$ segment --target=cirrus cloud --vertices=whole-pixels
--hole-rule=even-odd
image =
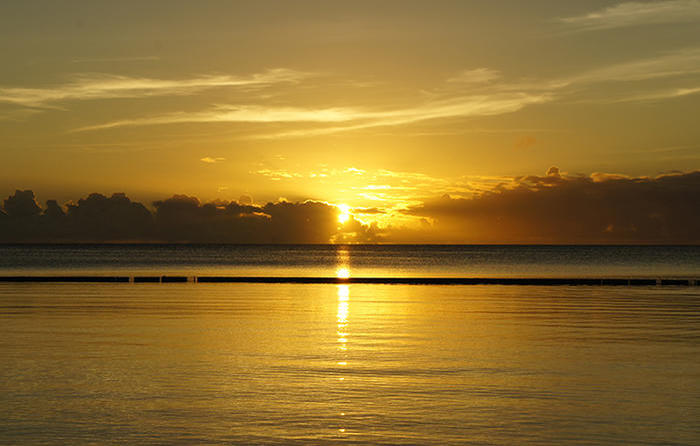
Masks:
[[[26,107],[43,108],[50,108],[61,102],[153,96],[191,95],[206,89],[227,87],[250,88],[259,88],[282,83],[294,83],[310,76],[311,74],[284,68],[276,68],[246,76],[220,75],[210,75],[181,79],[165,79],[127,76],[101,73],[76,75],[70,82],[41,88],[9,87],[0,87],[0,101]]]
[[[563,18],[559,20],[577,30],[591,30],[608,29],[642,25],[672,23],[690,23],[700,20],[700,0],[671,0],[667,1],[626,2],[582,15]]]

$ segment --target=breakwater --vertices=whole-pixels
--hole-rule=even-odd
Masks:
[[[700,286],[700,279],[688,278],[523,278],[473,277],[469,278],[449,277],[355,277],[348,278],[328,277],[299,277],[219,276],[96,276],[0,276],[0,282],[29,283],[248,283],[271,284],[275,283],[298,284],[383,284],[406,285],[477,285],[562,286]]]

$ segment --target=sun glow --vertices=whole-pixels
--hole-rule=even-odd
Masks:
[[[337,206],[339,212],[338,219],[339,223],[343,224],[347,222],[350,218],[349,206],[345,204],[341,204]]]

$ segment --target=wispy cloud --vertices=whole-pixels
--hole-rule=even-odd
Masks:
[[[550,101],[551,97],[547,94],[531,94],[517,92],[513,93],[497,93],[490,95],[476,95],[431,102],[413,107],[374,111],[356,108],[331,108],[269,107],[253,105],[240,106],[226,105],[219,105],[204,111],[192,113],[180,112],[148,117],[115,121],[79,128],[74,131],[89,131],[128,126],[158,125],[180,123],[252,122],[265,123],[346,123],[346,125],[299,130],[270,135],[259,135],[265,138],[320,135],[374,127],[408,124],[432,119],[498,115],[517,111],[528,105]]]
[[[208,164],[212,164],[220,162],[225,161],[225,158],[223,157],[211,157],[207,156],[200,159],[200,161]]]
[[[640,93],[624,95],[617,97],[612,97],[605,99],[597,99],[597,103],[603,102],[608,103],[639,102],[650,102],[671,99],[700,94],[700,87],[694,87],[692,88],[675,88],[651,91]]]
[[[504,82],[496,70],[485,68],[463,71],[449,79],[447,83],[458,84],[482,83],[482,94],[458,96],[447,99],[431,101],[418,106],[380,112],[348,115],[343,125],[308,129],[301,129],[256,136],[263,138],[279,138],[322,135],[377,127],[409,124],[427,120],[497,115],[515,112],[531,105],[546,103],[565,98],[573,92],[583,88],[590,89],[596,84],[611,82],[649,81],[674,77],[693,76],[700,73],[700,48],[691,47],[644,58],[593,69],[568,77],[547,80]],[[615,101],[622,102],[669,99],[697,94],[699,89],[692,87],[666,85],[664,89],[656,88],[645,93],[633,92],[621,94]]]
[[[562,81],[564,85],[610,81],[638,81],[656,79],[667,77],[688,75],[700,73],[700,47],[691,47],[664,53],[651,57],[612,65],[587,71]]]
[[[358,169],[353,167],[339,168],[332,168],[322,164],[311,170],[293,170],[261,165],[256,170],[252,170],[249,174],[263,176],[274,182],[284,181],[302,184],[323,184],[332,183],[349,201],[360,200],[384,201],[392,204],[392,207],[401,207],[436,195],[467,196],[493,189],[497,184],[512,183],[513,177],[489,176],[462,176],[457,178],[437,177],[419,172],[401,171],[382,169]]]
[[[110,121],[77,128],[74,132],[94,131],[115,128],[190,123],[277,123],[298,124],[284,129],[247,135],[254,139],[274,139],[317,136],[384,127],[401,126],[432,120],[461,119],[473,117],[492,116],[516,112],[526,107],[563,99],[582,89],[591,89],[596,84],[610,82],[653,81],[658,79],[687,77],[700,73],[700,48],[692,47],[593,69],[567,77],[551,79],[505,81],[495,69],[483,68],[461,71],[434,90],[429,99],[419,103],[390,108],[369,105],[341,107],[266,105],[252,103],[239,105],[220,104],[195,112],[182,111]],[[666,99],[697,94],[696,88],[683,85],[673,86],[668,83],[661,88],[657,86],[648,87],[646,92],[620,90],[620,95],[614,98],[592,99],[588,101],[617,102]],[[174,84],[166,82],[158,85],[156,92],[167,92],[175,94],[230,82],[230,79],[202,78]],[[272,71],[263,76],[241,80],[237,82],[288,82],[300,79],[298,72]],[[141,87],[124,87],[125,92],[144,91]],[[106,91],[118,93],[122,90],[100,88],[101,95]],[[474,85],[480,86],[478,94],[473,93]]]
[[[41,112],[40,110],[28,108],[20,108],[12,110],[4,110],[0,111],[0,121],[23,121],[32,116],[36,114]]]
[[[501,73],[493,69],[481,67],[483,68],[464,70],[453,77],[449,78],[447,82],[470,84],[479,84],[491,82],[501,78]]]
[[[605,82],[636,82],[674,79],[675,84],[647,85],[645,90],[623,88],[615,99],[608,95],[601,100],[591,96],[588,102],[616,102],[666,99],[697,94],[696,83],[688,84],[689,77],[700,73],[700,47],[690,47],[653,56],[590,69],[568,76],[550,79],[507,79],[497,70],[485,67],[464,70],[427,90],[421,101],[379,106],[370,102],[345,106],[329,106],[321,102],[313,105],[270,103],[264,97],[248,95],[238,104],[213,104],[192,112],[180,110],[113,120],[74,128],[71,132],[85,132],[127,127],[193,123],[274,123],[287,125],[261,131],[259,127],[249,127],[241,137],[256,139],[274,139],[319,136],[370,129],[404,126],[420,122],[501,115],[519,111],[526,107],[574,97],[578,91],[590,91]],[[71,100],[81,100],[172,95],[193,95],[206,89],[224,87],[256,89],[278,85],[285,86],[306,80],[313,74],[285,69],[274,69],[248,76],[212,75],[177,80],[101,75],[84,76],[54,89],[0,88],[0,102],[8,102],[34,108],[55,106]],[[328,84],[320,83],[315,88],[328,88]]]
[[[379,127],[405,125],[430,120],[456,118],[466,118],[480,116],[492,116],[516,112],[530,105],[546,103],[555,97],[549,93],[532,93],[515,92],[511,93],[498,93],[458,97],[447,100],[429,102],[418,106],[371,113],[361,113],[346,121],[354,121],[346,125],[298,130],[255,136],[261,138],[283,138],[305,136],[314,136]]]
[[[591,30],[608,29],[651,24],[676,23],[688,23],[700,20],[700,0],[671,0],[667,1],[633,2],[626,2],[578,16],[559,19],[564,23],[578,30]]]
[[[182,112],[177,112],[147,117],[114,121],[96,125],[83,127],[75,130],[79,132],[86,131],[100,130],[118,127],[156,125],[184,123],[219,123],[223,122],[262,123],[307,122],[323,123],[348,121],[360,116],[372,115],[348,108],[322,108],[316,109],[296,107],[268,107],[256,105],[216,105],[208,110],[190,113]]]
[[[234,87],[258,88],[276,84],[298,82],[311,74],[283,68],[278,68],[246,76],[218,75],[208,75],[184,79],[162,79],[142,77],[133,77],[108,74],[85,74],[77,76],[70,82],[49,87],[39,88],[0,87],[0,101],[28,107],[43,108],[59,102],[152,96],[189,95],[209,88]]]
[[[138,62],[159,61],[161,57],[155,56],[134,56],[132,57],[121,57],[99,58],[77,58],[72,60],[71,62],[76,63],[92,63],[115,62]]]

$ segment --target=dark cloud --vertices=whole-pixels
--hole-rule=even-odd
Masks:
[[[46,204],[46,208],[43,214],[51,219],[58,220],[62,218],[66,215],[64,210],[58,204],[56,200],[47,200]]]
[[[37,216],[41,213],[41,209],[36,201],[33,191],[29,190],[22,191],[17,189],[14,194],[3,201],[3,207],[5,212],[8,216],[17,218]]]
[[[151,213],[140,203],[132,202],[124,193],[115,193],[110,198],[94,192],[84,199],[80,199],[77,204],[67,203],[66,224],[68,238],[80,240],[99,241],[135,241],[147,239],[153,236],[153,221]]]
[[[39,205],[32,191],[17,191],[2,202],[3,208],[0,212],[0,242],[181,242],[204,243],[326,243],[331,242],[394,243],[645,243],[700,244],[700,172],[669,174],[653,178],[631,178],[615,174],[569,175],[552,166],[545,175],[520,177],[471,198],[453,198],[447,195],[408,209],[406,213],[421,218],[419,227],[379,226],[375,223],[366,224],[352,216],[341,225],[338,221],[339,209],[326,203],[311,201],[293,203],[285,201],[255,206],[252,201],[239,202],[217,201],[202,203],[195,197],[180,195],[154,202],[152,211],[120,193],[107,196],[95,193],[62,207],[54,200],[48,200],[44,209]],[[358,214],[378,214],[385,211],[375,208],[357,208],[352,211]]]
[[[263,212],[270,216],[270,237],[272,243],[286,243],[290,242],[307,243],[328,243],[333,235],[338,231],[338,211],[335,207],[319,202],[308,201],[301,203],[291,203],[287,202],[269,203],[263,207]]]
[[[407,213],[432,219],[435,223],[432,230],[435,238],[444,241],[477,243],[700,243],[700,172],[661,176],[654,178],[630,178],[618,175],[565,176],[555,167],[551,167],[543,177],[531,176],[519,178],[513,185],[503,185],[491,191],[469,199],[455,199],[443,197],[412,208]]]
[[[337,209],[327,204],[309,201],[301,203],[277,202],[259,206],[234,202],[221,202],[201,204],[197,198],[177,194],[170,199],[154,202],[156,227],[158,236],[167,241],[246,243],[327,243],[338,229]]]
[[[16,190],[15,193],[3,201],[3,206],[4,212],[0,219],[0,238],[9,241],[23,241],[42,231],[41,210],[36,201],[33,191],[29,190]]]
[[[220,202],[201,204],[197,198],[184,195],[176,195],[166,200],[154,202],[156,231],[161,240],[175,242],[194,242],[213,243],[217,242],[232,243],[264,243],[269,216],[263,214],[260,208],[250,205],[242,205],[235,202]]]
[[[347,222],[343,223],[342,230],[332,240],[336,243],[380,243],[386,241],[390,233],[387,229],[392,229],[390,228],[379,228],[376,222],[374,222],[368,225],[363,223],[351,215]]]
[[[217,201],[203,204],[195,197],[176,195],[168,199],[154,202],[154,213],[139,203],[133,202],[124,194],[116,193],[109,197],[96,193],[91,194],[75,203],[67,203],[64,210],[55,200],[48,200],[44,210],[36,203],[33,191],[18,191],[3,202],[6,207],[0,217],[0,242],[181,242],[204,243],[329,243],[339,230],[338,209],[325,203],[309,201],[300,203],[278,202],[259,206],[235,202]]]

